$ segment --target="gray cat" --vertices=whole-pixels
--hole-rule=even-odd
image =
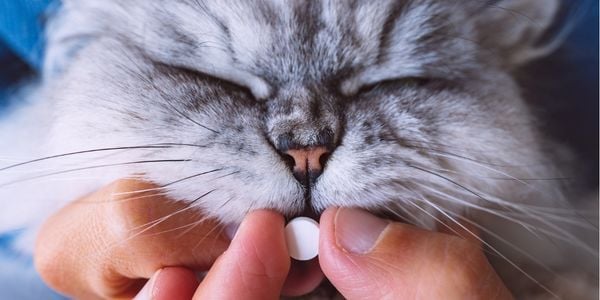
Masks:
[[[1,154],[7,161],[0,165],[0,229],[34,227],[63,204],[118,178],[136,176],[159,184],[170,198],[187,201],[225,224],[238,224],[249,210],[272,208],[290,217],[301,215],[317,216],[329,206],[355,206],[426,228],[434,229],[439,218],[471,223],[483,231],[490,256],[500,256],[498,268],[518,297],[530,297],[532,284],[540,297],[579,295],[594,297],[597,248],[585,242],[582,232],[598,234],[578,209],[570,206],[563,181],[570,156],[539,133],[536,122],[520,94],[512,73],[528,62],[550,53],[561,42],[561,36],[541,42],[562,4],[557,0],[443,1],[439,0],[355,1],[213,1],[84,0],[65,1],[63,11],[49,31],[49,47],[45,79],[29,99],[40,99],[15,111],[0,127]],[[34,231],[20,242],[24,249],[30,249]],[[529,284],[524,288],[510,280],[524,276]],[[569,258],[575,256],[588,263],[589,271]],[[584,285],[574,289],[571,280]]]

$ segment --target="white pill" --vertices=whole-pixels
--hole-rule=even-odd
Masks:
[[[318,255],[319,233],[319,224],[312,219],[305,217],[299,217],[290,221],[285,228],[285,234],[287,246],[290,257],[291,257],[297,260],[304,261],[310,260]]]

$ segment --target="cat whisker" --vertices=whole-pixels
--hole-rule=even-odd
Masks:
[[[183,208],[176,211],[160,218],[141,225],[133,228],[130,230],[136,230],[145,227],[147,228],[143,230],[145,230],[149,229],[157,225],[174,216],[182,213],[191,209],[193,209],[197,207],[196,202],[207,196],[215,191],[216,190],[211,190],[198,197],[189,203]]]
[[[33,180],[46,177],[63,174],[81,171],[88,170],[103,168],[121,166],[141,164],[158,163],[188,162],[192,160],[188,159],[163,159],[161,160],[148,160],[134,161],[118,163],[104,164],[92,166],[76,168],[70,169],[49,173],[23,178],[11,181],[0,184],[0,188],[8,186],[15,184]]]
[[[120,195],[132,193],[141,193],[151,191],[159,190],[163,190],[167,187],[187,180],[205,175],[223,170],[223,168],[218,168],[220,169],[214,169],[212,170],[199,173],[176,180],[155,188],[133,191],[122,193],[118,193],[114,195]],[[217,178],[221,178],[232,175],[238,173],[239,173],[239,171],[235,171],[237,172],[234,172],[217,177]],[[169,193],[165,191],[166,192],[153,194],[154,195],[159,196],[165,196]],[[137,199],[135,198],[127,198],[128,200],[131,199]],[[137,197],[140,198],[142,197]]]
[[[467,149],[459,148],[453,145],[449,145],[444,143],[427,141],[427,140],[412,139],[402,136],[404,137],[396,137],[396,141],[400,146],[430,151],[443,154],[457,158],[468,160],[489,166],[503,167],[508,168],[528,168],[538,166],[541,164],[527,164],[523,165],[511,164],[506,164],[505,162],[483,161],[474,157],[480,156],[483,157],[489,157],[491,153],[485,152],[485,153],[477,151],[473,149]],[[421,135],[421,132],[404,127],[403,131],[407,131],[412,133],[415,135]],[[454,152],[449,152],[448,149],[452,149],[454,151],[458,151],[459,153]],[[425,145],[432,145],[433,147]],[[557,162],[555,159],[553,163]]]
[[[111,200],[111,202],[115,203],[124,202],[143,199],[149,198],[162,197],[167,196],[167,193],[163,191],[164,192],[160,192],[149,194],[136,196],[128,197],[123,198],[115,200]],[[107,203],[109,202],[103,201],[87,201],[84,203],[91,203],[98,204]],[[116,193],[112,195],[118,195],[118,193]]]
[[[463,230],[467,232],[484,245],[505,261],[547,292],[556,298],[560,298],[557,294],[544,285],[531,275],[520,267],[514,262],[490,244],[481,238],[480,237],[447,213],[446,211],[440,208],[436,205],[429,201],[424,202],[432,207],[447,218],[458,226]]]
[[[470,208],[485,212],[520,225],[538,238],[542,239],[536,231],[565,241],[570,241],[581,245],[581,242],[569,234],[565,233],[561,230],[539,218],[537,220],[546,225],[566,235],[567,236],[562,236],[535,225],[530,224],[516,218],[508,216],[505,212],[492,209],[474,204],[438,190],[432,189],[424,185],[419,185],[424,189],[436,194],[444,199],[453,201]],[[526,216],[533,216],[530,214],[523,214]],[[586,245],[586,247],[590,247]]]
[[[145,234],[145,236],[149,236],[158,235],[184,230],[182,232],[175,236],[176,239],[180,238],[191,231],[194,228],[210,219],[211,218],[205,217],[193,222],[183,225],[172,228],[167,229],[157,232],[149,234]]]
[[[492,251],[496,255],[497,255],[519,271],[547,292],[556,297],[559,297],[552,291],[527,272],[520,267],[510,259],[504,255],[497,249],[474,233],[451,216],[450,214],[458,215],[449,211],[447,212],[430,201],[426,200],[422,194],[418,193],[402,184],[399,184],[405,189],[417,195],[423,203],[429,205],[448,219],[460,227]],[[418,208],[425,213],[435,219],[438,223],[447,228],[457,235],[462,237],[462,235],[457,233],[456,230],[450,227],[444,222],[416,204],[409,200],[408,203]],[[508,243],[520,252],[525,252],[510,243]],[[479,228],[483,227],[469,220],[469,222]],[[490,231],[484,228],[485,233]],[[529,257],[531,255],[525,254]],[[505,240],[500,237],[500,239]]]
[[[236,171],[235,171],[219,176],[214,179],[220,179],[230,176],[241,173],[242,172],[238,170]]]
[[[489,166],[497,167],[516,168],[525,168],[537,166],[535,164],[527,165],[509,165],[502,163],[490,162],[486,162],[473,158],[439,149],[438,149],[416,145],[407,145],[405,144],[401,146],[409,146],[407,147],[431,151],[427,153],[449,158],[463,159],[462,160]]]
[[[507,245],[512,249],[518,252],[546,270],[547,271],[556,276],[561,276],[555,272],[535,257],[522,249],[513,243],[507,240],[486,227],[480,225],[476,222],[459,214],[453,212],[449,210],[446,212],[452,215],[464,222],[466,222],[475,227],[479,230],[494,238]]]
[[[520,208],[526,208],[534,211],[545,212],[552,214],[578,215],[587,211],[580,211],[569,208],[552,207],[540,206],[529,204],[524,203],[520,204],[513,203],[508,201],[502,201],[498,199],[503,204],[510,206],[516,206]],[[436,169],[432,168],[428,170],[435,172],[449,173],[451,174],[473,178],[487,179],[498,180],[513,180],[515,179],[498,178],[482,176],[478,176],[461,173],[457,172],[453,170],[443,169]],[[555,180],[562,180],[565,178],[551,178],[525,179],[519,178],[519,180],[546,180],[550,181]]]
[[[200,127],[210,131],[217,134],[220,134],[220,132],[205,125],[204,125],[193,119],[188,115],[179,110],[173,106],[171,102],[167,100],[166,102],[170,107],[175,112],[191,122]]]
[[[516,204],[508,201],[502,201],[498,199],[494,202],[500,202],[504,205],[515,207],[517,207],[521,210],[526,210],[530,213],[535,213],[542,214],[545,216],[561,220],[590,229],[594,229],[597,230],[598,228],[594,226],[587,222],[577,222],[571,218],[560,218],[566,216],[575,216],[582,217],[583,214],[589,213],[591,217],[595,215],[589,211],[577,210],[569,208],[551,207],[540,206],[523,203]],[[432,171],[435,171],[469,177],[470,176],[450,170],[442,169],[432,169]],[[504,180],[511,180],[509,179],[497,178],[481,177],[476,177],[481,179]],[[587,226],[591,225],[592,227]]]
[[[441,196],[448,200],[452,200],[465,206],[469,207],[492,214],[520,225],[531,233],[541,239],[536,232],[537,231],[564,241],[571,242],[581,247],[592,254],[598,256],[597,251],[593,249],[578,239],[568,232],[557,226],[530,212],[524,212],[525,215],[533,218],[551,229],[556,230],[559,234],[546,230],[540,227],[525,223],[521,220],[508,216],[492,209],[483,207],[458,198],[438,190],[432,189],[429,185],[419,184],[423,189],[428,190]],[[484,201],[494,203],[494,202],[489,199],[482,196],[468,188],[450,179],[431,171],[427,171],[425,172],[436,176],[450,182],[473,195]],[[518,206],[510,205],[514,208],[519,208]],[[423,168],[419,168],[417,169],[424,170]]]
[[[598,231],[598,227],[588,222],[582,222],[575,219],[569,216],[566,217],[550,213],[543,213],[532,211],[527,211],[523,212],[506,212],[507,215],[520,216],[526,216],[530,214],[537,214],[541,217],[545,217],[545,218],[565,224],[576,226],[580,228],[597,232]]]
[[[164,149],[171,148],[171,145],[163,145],[157,144],[155,145],[131,146],[113,147],[93,149],[72,152],[43,157],[23,162],[21,162],[4,167],[0,168],[0,171],[2,171],[34,163],[43,161],[75,155],[92,153],[110,151],[126,150],[139,149]]]
[[[540,192],[540,190],[529,183],[511,175],[507,173],[496,169],[485,165],[473,160],[467,159],[465,160],[468,162],[474,164],[485,169],[501,175],[505,176],[509,179],[513,180],[522,184],[536,191]],[[433,154],[442,157],[453,159],[464,159],[463,157],[457,156],[450,156],[443,154]]]
[[[154,90],[158,92],[165,101],[162,102],[166,103],[169,107],[169,108],[175,112],[179,115],[196,125],[202,128],[212,132],[216,134],[220,134],[220,132],[205,125],[204,125],[193,119],[187,114],[183,112],[177,108],[171,103],[172,97],[165,93],[162,89],[158,88],[154,81],[150,78],[150,79],[143,80],[148,83]]]
[[[202,172],[182,178],[165,184],[161,186],[153,188],[136,190],[134,191],[121,192],[113,194],[114,195],[122,195],[135,194],[149,192],[151,191],[164,190],[164,188],[180,183],[187,180],[205,175],[223,170],[222,168],[217,168],[219,169],[215,169],[207,171]],[[140,178],[143,179],[143,176]]]
[[[431,169],[438,172],[448,173],[464,177],[475,178],[480,179],[504,181],[515,181],[528,183],[530,181],[567,181],[572,179],[568,177],[559,177],[537,178],[526,178],[514,177],[510,176],[509,178],[505,177],[499,177],[487,176],[475,175],[463,173],[448,169],[439,168],[437,169]]]
[[[180,183],[184,181],[198,177],[212,173],[218,172],[223,170],[223,168],[216,168],[218,169],[214,169],[207,171],[202,172],[173,181],[163,185],[160,187],[163,188],[168,187],[175,184]]]
[[[112,195],[116,196],[120,196],[127,195],[143,193],[155,191],[162,191],[163,189],[163,187],[154,187],[156,188],[141,189],[132,191],[120,192],[113,193]]]
[[[560,214],[567,215],[572,215],[576,216],[581,217],[580,213],[572,209],[566,208],[563,209],[555,207],[545,207],[527,204],[518,204],[513,202],[501,200],[496,197],[492,197],[487,195],[484,200],[493,202],[501,205],[507,207],[513,208],[527,215],[536,214],[552,219],[561,221],[584,228],[597,231],[598,229],[597,227],[588,222],[580,222],[574,219],[560,216]],[[436,172],[431,170],[429,171]]]
[[[432,218],[439,224],[443,226],[452,232],[459,237],[466,238],[463,236],[454,229],[440,219],[429,212],[415,203],[411,201],[407,201],[408,203],[417,208]],[[429,201],[426,200],[422,198],[421,201],[427,202],[429,205]]]
[[[409,200],[406,202],[408,203],[425,213],[433,219],[439,224],[447,229],[456,235],[462,238],[466,239],[466,237],[461,234],[451,227],[445,222],[438,217],[434,216],[434,215],[418,205],[414,202]],[[415,195],[417,199],[426,204],[432,205],[431,201],[427,200],[423,194],[419,193],[412,189],[402,184],[399,184],[402,188],[411,193]],[[488,253],[490,252],[484,249],[484,252]],[[472,235],[474,233],[468,232]],[[496,254],[492,252],[491,254]]]
[[[464,155],[464,154],[473,155],[478,155],[482,153],[475,152],[471,149],[467,149],[459,148],[455,146],[439,142],[435,142],[426,140],[411,139],[403,136],[398,140],[409,142],[408,146],[417,146],[425,148],[429,150],[436,150],[441,148],[434,148],[426,147],[423,145],[429,145],[437,147],[441,147],[443,149],[452,149],[453,151],[457,151]],[[417,131],[407,128],[402,130],[418,135],[423,134]]]
[[[400,184],[404,189],[412,193],[417,196],[420,201],[429,205],[433,207],[431,201],[427,200],[424,195],[415,191],[415,190],[408,187],[404,185]],[[455,229],[450,227],[446,223],[439,219],[439,218],[435,217],[435,220],[440,224],[448,229],[457,235],[462,237],[462,235],[457,233]],[[415,203],[410,203],[414,206],[418,208],[429,215],[433,217],[430,213],[425,210]]]
[[[217,233],[221,233],[223,231],[223,227],[218,225],[214,225],[212,229],[208,231],[204,237],[199,240],[193,248],[193,251],[195,251],[202,243],[204,241],[217,229],[219,229],[219,232]]]
[[[186,229],[180,233],[176,236],[176,238],[180,238],[187,234],[199,225],[200,225],[209,219],[208,216],[197,221],[192,222],[192,223],[175,228],[175,230]]]
[[[420,227],[422,228],[426,228],[428,227],[422,218],[419,218],[409,210],[402,205],[395,205],[394,207],[402,211],[403,215],[399,213],[394,209],[387,204],[383,206],[385,207],[384,208],[389,211],[397,217],[410,223]],[[395,204],[398,202],[391,202]],[[406,201],[411,201],[409,200],[403,200]]]
[[[422,167],[417,166],[413,164],[407,164],[407,166],[430,174],[440,178],[453,184],[470,193],[480,199],[490,202],[490,200],[484,197],[477,192],[472,189],[467,187],[448,177],[437,173],[435,169],[426,169]],[[499,200],[495,202],[501,205],[513,206],[517,206],[515,204],[507,201]],[[535,205],[530,207],[536,207]]]
[[[98,249],[98,252],[93,252],[89,255],[101,255],[107,252],[113,248],[126,243],[127,242],[142,235],[170,218],[174,216],[190,209],[194,207],[194,203],[199,200],[215,191],[213,190],[198,197],[190,203],[185,207],[174,212],[164,216],[157,219],[135,227],[129,229],[130,232],[137,231],[130,236],[125,239],[108,246],[107,248],[103,249]]]

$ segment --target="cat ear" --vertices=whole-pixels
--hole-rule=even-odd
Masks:
[[[484,10],[478,14],[476,23],[478,35],[478,42],[486,48],[499,54],[502,63],[505,67],[514,68],[537,58],[547,55],[557,48],[563,40],[562,35],[545,42],[541,41],[543,37],[555,20],[561,7],[561,0],[497,0],[487,4]]]

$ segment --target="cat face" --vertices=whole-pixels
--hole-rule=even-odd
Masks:
[[[540,22],[515,21],[515,16],[498,7],[476,1],[312,1],[308,2],[252,1],[180,1],[176,3],[137,1],[80,4],[80,17],[90,13],[89,23],[94,23],[94,38],[78,55],[56,86],[54,98],[59,114],[53,129],[53,140],[70,141],[57,147],[64,151],[97,148],[151,145],[161,146],[147,151],[124,151],[118,161],[145,162],[126,165],[124,172],[140,174],[160,185],[175,199],[186,200],[225,222],[239,222],[249,210],[269,207],[290,216],[303,214],[314,215],[331,206],[355,206],[405,219],[430,227],[436,215],[502,205],[516,205],[557,192],[545,183],[528,184],[518,178],[547,176],[554,172],[540,145],[532,120],[508,71],[532,57],[532,46],[551,20],[558,2],[546,3],[540,13],[539,1],[498,1],[509,7],[535,11]]]

